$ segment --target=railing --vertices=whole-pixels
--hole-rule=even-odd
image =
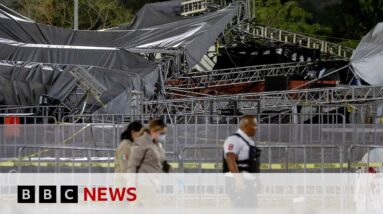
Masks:
[[[182,115],[167,114],[161,115],[124,115],[94,114],[92,115],[73,115],[64,117],[62,123],[71,124],[115,124],[126,125],[134,121],[139,121],[143,123],[148,123],[151,119],[158,118],[162,118],[166,123],[175,125],[178,124],[208,124],[212,125],[217,124],[239,124],[240,116],[212,115],[190,115],[186,114]],[[346,120],[345,115],[340,113],[330,113],[326,112],[320,113],[292,113],[284,112],[282,113],[268,113],[256,114],[259,124],[311,124],[345,124]],[[225,111],[223,109],[219,111]]]
[[[196,15],[207,12],[211,11],[215,11],[223,8],[227,6],[227,4],[226,0],[223,1],[219,0],[183,0],[181,3],[181,8],[182,10],[181,15],[183,16]]]
[[[79,151],[84,152],[105,152],[108,154],[107,157],[107,168],[109,173],[110,167],[110,157],[114,157],[115,149],[97,148],[75,147],[66,147],[60,146],[62,147],[46,146],[21,146],[18,151],[18,172],[22,172],[22,166],[23,160],[27,158],[31,159],[33,157],[38,156],[37,161],[37,168],[38,172],[40,172],[41,162],[41,154],[47,152],[51,150],[56,150],[54,151],[60,150]],[[64,163],[68,163],[62,160],[61,161],[56,152],[55,153],[54,162],[52,163],[55,163],[51,165],[55,167],[55,172],[60,172],[59,169],[60,164]],[[83,165],[88,167],[88,172],[92,172],[92,160],[89,155],[89,153],[88,153],[87,158],[86,165]],[[22,152],[26,149],[35,149],[38,151],[32,155],[28,155],[23,157]],[[72,161],[68,164],[72,166],[72,172],[74,172],[75,162],[75,161],[74,157],[70,158]],[[110,154],[113,152],[112,156]]]
[[[55,117],[51,116],[35,116],[27,114],[19,114],[10,113],[6,114],[0,114],[0,125],[1,123],[9,125],[32,124],[30,125],[37,124],[57,124],[57,121]]]
[[[315,38],[308,36],[292,32],[271,27],[259,26],[255,26],[250,29],[253,36],[265,39],[286,43],[297,44],[303,47],[309,48],[318,49],[323,53],[338,57],[339,58],[350,58],[354,50],[351,48],[340,45]]]
[[[5,105],[1,106],[0,107],[0,115],[14,115],[40,117],[54,117],[60,120],[67,112],[69,110],[62,106],[46,106],[42,105],[28,106],[20,106]]]
[[[345,168],[349,172],[353,172],[353,168],[370,167],[370,166],[383,168],[383,163],[375,160],[372,163],[368,157],[366,162],[353,160],[353,153],[355,148],[360,148],[367,149],[368,156],[371,148],[383,148],[383,145],[350,145],[349,147],[338,145],[290,145],[286,144],[272,145],[256,144],[262,150],[261,161],[261,168],[263,173],[270,172],[301,172],[305,173],[310,172],[344,172]],[[75,168],[87,168],[87,172],[92,174],[94,168],[101,167],[106,168],[107,172],[114,172],[112,163],[115,149],[78,147],[70,147],[62,146],[58,147],[50,146],[22,146],[18,148],[17,161],[17,172],[24,172],[22,167],[27,166],[37,167],[37,172],[42,172],[41,168],[46,167],[50,168],[47,172],[51,172],[53,166],[55,172],[67,172],[68,166],[71,173],[76,172]],[[222,145],[214,144],[209,145],[185,145],[180,150],[180,154],[172,152],[165,153],[175,156],[175,162],[170,162],[176,168],[172,171],[184,172],[188,169],[194,172],[203,172],[203,170],[218,172],[222,171],[223,149]],[[293,157],[295,161],[289,160],[289,153],[301,151],[300,158]],[[213,150],[216,156],[201,156],[202,151]],[[103,152],[108,155],[97,158],[92,156],[90,152]],[[56,151],[72,151],[72,156],[68,157],[62,156]],[[308,160],[314,153],[321,157],[314,162]],[[78,157],[73,156],[73,151],[78,151],[88,154]],[[37,150],[37,152],[23,156],[23,153],[26,149],[31,150]],[[41,155],[52,150],[54,151],[55,156],[48,158],[48,156]],[[194,152],[194,156],[189,157],[187,151],[198,151],[198,154]],[[284,161],[275,160],[275,156],[283,157]],[[344,160],[344,154],[347,154],[347,164]],[[206,160],[206,157],[211,158],[211,160]]]
[[[350,172],[352,171],[353,161],[353,157],[352,153],[356,148],[360,148],[365,149],[368,151],[365,153],[367,156],[367,162],[365,163],[357,164],[354,166],[359,167],[363,167],[367,168],[372,167],[378,167],[382,168],[383,166],[383,162],[379,163],[379,162],[374,161],[374,163],[371,163],[370,160],[371,159],[370,154],[371,149],[375,149],[380,148],[378,149],[383,149],[383,145],[365,145],[358,144],[354,145],[351,145],[348,150],[348,171]]]
[[[205,110],[205,114],[194,114],[186,113],[181,115],[179,114],[162,114],[159,112],[151,114],[93,114],[73,115],[63,116],[61,120],[57,121],[56,117],[50,116],[36,116],[31,113],[0,113],[0,123],[4,123],[6,117],[8,118],[7,123],[10,124],[48,124],[67,123],[71,124],[78,123],[82,124],[85,123],[126,124],[135,120],[146,122],[154,118],[163,118],[169,123],[177,123],[177,121],[194,120],[197,118],[205,123],[210,122],[214,124],[218,124],[217,120],[228,121],[234,121],[237,116],[230,116],[240,112],[240,107],[244,105],[240,101],[236,103],[235,100],[229,101],[213,100],[210,106],[216,102],[221,103],[217,107],[209,108],[209,104],[201,102],[201,110]],[[333,122],[335,118],[338,123],[342,122],[345,120],[336,119],[337,115],[344,118],[344,115],[364,112],[371,118],[370,122],[366,121],[354,121],[351,123],[383,123],[382,116],[379,112],[378,105],[374,104],[356,104],[339,103],[337,104],[315,104],[303,105],[307,108],[311,107],[313,112],[319,111],[321,109],[335,109],[335,111],[319,113],[296,113],[292,116],[291,109],[286,109],[284,112],[277,108],[273,109],[282,113],[267,113],[257,114],[260,123],[276,123],[274,122],[263,122],[266,121],[286,121],[286,118],[295,118],[294,120],[290,119],[287,121],[293,121],[299,118],[319,117],[325,123],[326,118],[330,118]],[[270,107],[266,108],[254,105],[253,114],[267,110],[274,110]],[[372,90],[372,91],[366,93],[365,99],[369,97],[368,93],[377,93]],[[203,108],[206,104],[206,110]],[[297,123],[295,122],[286,122],[289,123]],[[203,97],[202,97],[202,99],[208,99]],[[206,119],[202,120],[204,116]]]
[[[326,115],[320,115],[318,119],[321,124],[303,124],[307,121],[305,115],[295,115],[273,114],[260,117],[257,133],[253,140],[261,147],[266,147],[270,145],[275,145],[280,148],[264,148],[262,170],[267,171],[283,171],[287,168],[289,172],[295,170],[303,172],[313,166],[317,171],[321,170],[321,155],[323,151],[319,148],[310,148],[318,145],[343,146],[343,157],[350,157],[353,163],[352,167],[356,166],[354,162],[360,161],[367,150],[366,148],[358,150],[354,149],[347,155],[348,147],[355,145],[377,147],[381,146],[383,141],[383,124],[344,124],[345,119],[343,115],[332,114]],[[37,161],[48,165],[49,170],[55,167],[54,163],[59,162],[58,166],[73,167],[71,161],[75,162],[75,167],[79,167],[80,172],[89,165],[83,165],[91,161],[91,166],[95,167],[101,164],[105,169],[114,166],[107,163],[98,163],[102,161],[112,161],[111,154],[105,154],[101,151],[78,151],[77,148],[90,150],[100,148],[115,149],[120,141],[120,134],[125,128],[125,123],[87,123],[83,120],[82,123],[66,124],[0,125],[0,133],[4,133],[0,139],[0,172],[10,171],[12,167],[17,167],[17,162],[8,161],[20,157],[19,148],[25,146],[30,146],[39,148],[25,148],[29,150],[36,150],[38,154],[22,160]],[[220,147],[226,138],[236,132],[239,122],[239,116],[170,115],[166,120],[173,120],[173,123],[168,123],[168,132],[164,147],[168,160],[172,160],[177,167],[185,166],[179,163],[182,158],[184,162],[189,160],[195,163],[186,163],[186,169],[195,168],[199,169],[200,163],[216,170],[216,165],[222,161],[222,151],[204,148],[212,145]],[[324,167],[326,172],[330,170],[338,172],[340,168],[347,169],[347,162],[341,165],[339,161],[339,153],[337,149],[324,149],[326,162]],[[286,152],[284,147],[298,145],[307,148],[288,148],[289,163],[285,162]],[[297,120],[296,124],[284,123],[284,116],[291,120]],[[196,147],[188,150],[186,156],[183,148]],[[336,165],[337,169],[326,167]],[[305,166],[304,155],[308,160]],[[323,117],[327,117],[326,121],[321,121]],[[271,156],[271,165],[270,160],[266,158]],[[336,120],[339,124],[333,124]],[[52,147],[57,149],[50,149],[44,150]],[[102,167],[96,169],[102,171]],[[69,169],[63,167],[64,171]]]
[[[188,0],[186,1],[182,1],[181,3],[182,7],[182,11],[181,15],[184,16],[193,15],[201,13],[207,11],[208,7],[207,6],[207,0]]]
[[[326,164],[335,164],[333,163],[326,163],[329,161],[325,159],[325,149],[337,149],[339,152],[339,158],[336,163],[339,169],[339,172],[343,172],[343,149],[341,146],[333,145],[257,145],[257,147],[263,149],[267,149],[268,164],[267,162],[268,169],[271,173],[273,167],[272,166],[277,163],[272,161],[272,149],[284,149],[284,154],[285,160],[284,164],[278,163],[281,167],[281,171],[290,172],[289,167],[295,168],[300,168],[306,173],[308,168],[307,165],[309,164],[307,160],[307,150],[312,149],[320,149],[321,158],[319,163],[310,163],[310,165],[316,165],[316,169],[321,171],[322,173],[325,172]],[[181,151],[180,168],[181,172],[185,171],[184,167],[185,165],[185,159],[187,159],[186,151],[195,150],[216,150],[215,153],[221,155],[221,159],[215,161],[221,161],[213,163],[217,169],[215,170],[221,169],[220,164],[222,164],[223,158],[223,149],[222,145],[200,145],[196,146],[187,146],[183,147]],[[299,149],[303,150],[303,164],[299,163],[290,163],[288,157],[289,151],[292,149]],[[203,159],[200,156],[197,161],[199,165],[199,172],[201,172]],[[263,150],[263,155],[266,150]]]

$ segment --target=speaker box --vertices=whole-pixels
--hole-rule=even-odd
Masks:
[[[264,91],[275,91],[288,90],[289,80],[289,78],[284,76],[277,76],[273,77],[266,77],[265,82],[265,87]]]

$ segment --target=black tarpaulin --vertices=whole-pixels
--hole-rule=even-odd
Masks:
[[[87,65],[93,65],[106,68],[125,70],[140,70],[143,72],[148,72],[152,71],[156,68],[156,64],[143,58],[124,49],[104,47],[77,46],[59,45],[33,44],[28,44],[0,38],[0,60],[34,62],[49,63],[64,64]]]
[[[132,25],[125,25],[109,30],[139,30],[142,34],[140,37],[131,39],[129,45],[125,47],[132,52],[155,52],[155,50],[172,49],[181,49],[185,54],[189,66],[193,66],[197,64],[215,42],[219,34],[221,34],[229,23],[236,17],[241,6],[240,2],[235,2],[226,8],[218,11],[196,16],[186,17],[176,16],[180,9],[180,1],[170,1],[166,2],[147,4],[139,11]],[[245,13],[244,17],[248,16]]]
[[[1,76],[0,77],[0,105],[24,105],[34,103],[38,104],[41,94],[46,93],[46,89],[44,85],[36,82],[26,81],[14,80]]]
[[[119,46],[127,40],[126,32],[75,31],[36,23],[9,10],[0,10],[0,61],[0,75],[2,83],[1,103],[5,105],[21,105],[25,106],[38,105],[40,95],[46,95],[52,98],[63,102],[72,91],[76,81],[69,71],[76,66],[81,66],[102,85],[106,88],[99,101],[91,97],[87,100],[88,106],[88,112],[101,111],[107,113],[119,113],[124,114],[129,113],[129,107],[127,96],[134,90],[142,92],[144,97],[152,97],[158,87],[163,87],[163,83],[160,69],[156,64]]]
[[[111,29],[104,31],[93,31],[79,30],[79,31],[44,25],[29,21],[15,20],[7,18],[0,18],[0,38],[11,40],[27,44],[43,44],[77,46],[106,47],[123,48],[130,51],[137,52],[159,52],[164,49],[169,50],[181,50],[185,52],[186,57],[189,67],[197,64],[206,53],[209,47],[214,44],[219,34],[223,32],[225,28],[236,15],[240,4],[235,2],[225,9],[199,16],[187,17],[176,16],[177,10],[175,5],[180,3],[179,1],[148,4],[141,10],[131,28],[126,25],[119,28]],[[149,15],[150,11],[155,11],[154,15]],[[172,5],[168,11],[167,5]]]
[[[81,65],[86,71],[107,88],[102,97],[102,102],[106,104],[103,109],[95,100],[89,102],[93,105],[92,112],[115,113],[128,113],[127,102],[132,90],[142,91],[145,96],[151,96],[157,91],[163,90],[163,80],[158,66],[140,56],[133,53],[161,52],[162,50],[184,52],[189,67],[197,64],[206,52],[237,14],[240,4],[234,3],[222,10],[198,16],[188,17],[178,17],[180,1],[167,2],[147,5],[138,13],[133,25],[101,31],[72,30],[40,24],[9,10],[0,10],[0,60],[9,60],[0,66],[0,76],[11,81],[24,81],[42,85],[46,90],[35,90],[35,94],[44,93],[58,100],[62,100],[76,82],[69,72],[73,67]],[[12,91],[13,96],[37,97],[28,93],[28,87],[18,83],[23,93]],[[14,99],[13,103],[24,105],[36,105],[36,99]]]
[[[0,77],[3,78],[2,84],[3,94],[3,103],[10,105],[39,105],[37,97],[43,95],[47,95],[52,98],[62,101],[71,90],[76,81],[69,72],[75,65],[45,64],[40,63],[20,62],[0,61]],[[92,112],[98,109],[102,109],[106,113],[117,113],[124,114],[129,113],[128,102],[128,97],[124,98],[123,95],[127,95],[133,90],[139,91],[143,92],[143,96],[151,96],[155,93],[156,85],[162,81],[161,73],[159,69],[148,73],[138,72],[128,72],[120,70],[109,69],[93,66],[84,66],[88,73],[90,74],[107,89],[103,94],[100,99],[105,106],[103,106],[95,100],[89,100],[89,106],[92,106]],[[114,105],[116,97],[122,100],[120,102],[125,104],[121,106]],[[30,90],[34,86],[41,86],[46,90]],[[33,85],[24,85],[28,82]],[[15,85],[18,85],[17,90]]]
[[[127,24],[127,25],[120,26],[120,29],[138,29],[152,27],[184,19],[191,18],[189,17],[181,17],[181,0],[174,0],[172,1],[161,2],[155,3],[149,3],[144,5],[137,13],[131,25]]]

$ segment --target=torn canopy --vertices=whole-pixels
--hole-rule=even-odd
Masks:
[[[143,36],[139,39],[132,39],[127,49],[133,52],[155,52],[155,50],[172,49],[183,50],[188,64],[191,67],[199,63],[202,58],[207,52],[210,47],[215,43],[219,35],[223,33],[228,24],[237,16],[242,3],[235,2],[226,8],[221,10],[197,16],[185,17],[177,16],[180,10],[180,1],[170,1],[166,2],[147,4],[140,10],[131,26],[127,25],[123,25],[117,28],[109,30],[126,30],[143,31]]]
[[[383,85],[383,49],[383,22],[376,25],[370,32],[365,35],[354,52],[350,60],[350,63],[356,75],[366,82],[371,85]]]
[[[12,19],[0,17],[0,38],[11,40],[27,44],[41,44],[94,47],[106,47],[123,48],[129,51],[138,53],[157,52],[164,50],[180,50],[185,53],[187,62],[189,66],[195,66],[206,53],[209,47],[214,44],[218,36],[233,19],[237,15],[240,5],[239,3],[233,3],[224,9],[198,16],[186,17],[176,16],[177,10],[175,5],[180,3],[178,1],[146,5],[139,13],[132,27],[123,26],[119,28],[110,29],[105,31],[78,31],[44,25],[29,21]],[[164,9],[166,5],[173,5],[169,11]],[[148,13],[156,11],[155,15],[146,16]]]
[[[10,10],[0,8],[0,60],[4,60],[0,66],[0,75],[2,79],[2,104],[11,105],[37,105],[39,100],[35,98],[44,94],[63,102],[71,92],[76,81],[69,71],[76,66],[81,66],[107,89],[99,99],[106,105],[101,109],[101,103],[93,99],[88,100],[88,112],[93,112],[99,109],[106,113],[130,113],[127,101],[122,95],[129,95],[132,90],[143,92],[143,96],[149,97],[153,95],[158,86],[160,91],[163,83],[159,67],[153,62],[147,60],[120,47],[119,44],[126,42],[126,32],[75,31],[56,27],[38,24]],[[121,99],[120,106],[116,106],[115,99]],[[31,90],[38,86],[43,86],[38,90]],[[27,86],[23,83],[31,83]]]
[[[0,66],[1,88],[0,97],[2,104],[13,105],[23,105],[30,106],[39,104],[39,97],[45,94],[52,98],[62,101],[72,92],[72,86],[76,84],[76,81],[69,71],[73,69],[75,65],[67,65],[17,62],[1,61]],[[162,80],[161,72],[158,68],[154,71],[148,73],[138,72],[130,72],[93,66],[85,66],[84,68],[100,83],[107,89],[102,95],[100,99],[104,106],[95,99],[89,99],[86,112],[99,112],[111,114],[129,114],[130,110],[128,107],[128,97],[133,90],[142,91],[144,96],[153,96],[155,92],[156,88]]]
[[[69,89],[74,80],[68,71],[76,65],[83,65],[99,81],[107,86],[107,90],[103,96],[104,102],[108,106],[102,109],[97,105],[92,111],[111,113],[127,113],[125,97],[129,95],[131,90],[143,90],[145,96],[150,96],[156,90],[163,90],[163,83],[159,69],[154,63],[129,52],[145,53],[152,52],[159,52],[163,50],[180,51],[184,52],[189,66],[196,65],[206,53],[209,47],[214,44],[218,36],[233,19],[237,14],[240,4],[233,4],[222,10],[194,17],[176,17],[177,9],[171,11],[159,9],[160,4],[155,5],[149,10],[141,14],[141,22],[136,18],[136,29],[128,28],[113,29],[102,31],[78,31],[39,24],[17,15],[0,15],[0,60],[21,61],[28,63],[45,63],[41,71],[35,71],[35,77],[28,68],[24,76],[27,80],[33,82],[30,78],[46,87],[46,93],[56,99],[62,99]],[[160,11],[164,16],[154,16],[146,22],[142,22],[143,15],[149,11]],[[16,101],[17,104],[26,105],[37,104],[31,101]],[[49,72],[45,71],[46,66],[52,66],[53,71],[50,77]],[[21,71],[20,65],[10,64]],[[16,71],[19,81],[24,81]],[[42,73],[48,75],[46,78],[42,77]],[[2,69],[3,79],[6,72]]]
[[[145,73],[153,71],[156,67],[155,63],[147,60],[142,57],[123,49],[103,47],[75,46],[42,44],[27,44],[6,39],[0,39],[0,60],[34,62],[61,64],[86,65],[92,65],[112,69],[124,70],[128,71],[133,70],[140,70]]]
[[[131,29],[129,30],[147,28],[165,24],[184,19],[187,19],[191,17],[181,17],[181,0],[172,0],[174,1],[169,1],[145,4],[137,13],[132,23],[123,25],[118,28],[121,29]]]
[[[15,105],[31,103],[38,104],[41,95],[46,93],[46,89],[44,85],[37,82],[14,80],[0,75],[0,105]]]

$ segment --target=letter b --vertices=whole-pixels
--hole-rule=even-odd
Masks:
[[[17,202],[20,203],[35,203],[35,186],[18,186],[17,189]]]
[[[56,186],[40,186],[39,189],[39,202],[42,203],[56,203]]]

